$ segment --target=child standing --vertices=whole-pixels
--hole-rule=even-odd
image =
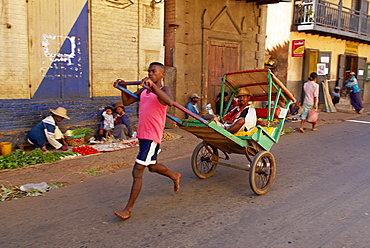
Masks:
[[[104,129],[106,132],[106,138],[113,138],[112,131],[114,127],[114,121],[113,112],[113,108],[109,106],[107,107],[105,107],[105,109],[102,115],[104,118],[103,125],[104,123]]]

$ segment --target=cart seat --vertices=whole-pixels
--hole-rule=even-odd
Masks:
[[[238,136],[243,137],[248,136],[248,137],[252,136],[252,134],[258,131],[258,128],[256,127],[255,126],[253,130],[248,132],[242,131],[240,131],[236,133],[234,133],[234,136]],[[275,127],[262,127],[268,134],[272,135],[274,133],[275,129]]]

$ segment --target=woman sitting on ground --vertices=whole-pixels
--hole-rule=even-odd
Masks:
[[[115,111],[114,115],[115,123],[114,129],[112,135],[113,133],[114,138],[121,140],[132,138],[133,133],[131,129],[129,128],[130,122],[129,116],[125,113],[125,109],[122,103],[120,102],[119,102],[115,104]]]

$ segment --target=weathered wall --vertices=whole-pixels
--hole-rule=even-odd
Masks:
[[[2,11],[1,15],[0,36],[0,99],[6,99],[29,98],[28,73],[28,53],[27,20],[27,6],[26,1],[0,1],[0,8]]]
[[[115,5],[107,1],[97,0],[92,0],[91,3],[91,66],[92,96],[110,96],[117,95],[117,91],[112,88],[112,83],[116,78],[121,78],[127,81],[132,81],[139,80],[147,75],[146,71],[150,62],[157,61],[163,62],[164,51],[163,50],[163,3],[150,6],[150,0],[139,0],[130,5]]]
[[[202,96],[201,106],[214,100],[206,98],[208,74],[208,54],[209,44],[211,40],[235,42],[240,45],[240,58],[238,70],[252,69],[257,68],[263,68],[264,54],[266,6],[258,6],[254,3],[247,3],[243,1],[208,0],[200,1],[193,0],[189,1],[177,1],[175,6],[176,12],[176,26],[174,58],[174,66],[177,67],[177,101],[183,105],[187,103],[189,94],[196,92]],[[182,116],[183,114],[178,111],[177,115]]]
[[[62,128],[89,125],[95,126],[100,120],[99,112],[104,106],[111,105],[120,100],[120,92],[112,87],[113,82],[117,77],[126,80],[139,80],[147,75],[147,67],[150,62],[157,61],[164,62],[163,35],[164,2],[152,5],[150,0],[127,1],[81,0],[77,2],[88,5],[88,27],[89,41],[80,45],[87,48],[86,58],[89,58],[88,96],[78,98],[33,99],[30,90],[30,86],[39,85],[45,74],[36,68],[41,68],[39,63],[53,58],[45,58],[45,49],[50,49],[51,45],[46,46],[41,42],[44,34],[67,39],[70,26],[76,25],[77,14],[69,19],[68,10],[68,2],[64,0],[30,0],[26,1],[0,1],[1,10],[0,43],[0,111],[4,114],[0,121],[0,141],[11,141],[15,143],[25,141],[25,133],[43,117],[49,113],[49,109],[64,106],[73,119],[61,123]],[[43,20],[54,13],[56,21],[61,16],[53,29],[54,19],[43,26]],[[135,123],[137,110],[137,105],[127,108]],[[34,68],[40,79],[35,81],[35,77],[30,75],[29,68]],[[58,49],[62,46],[63,40],[53,47],[53,53],[58,53]],[[70,62],[75,65],[79,65],[78,56]],[[58,12],[48,12],[49,8],[58,11],[64,11],[63,16]],[[79,52],[76,36],[76,55]],[[48,70],[49,66],[42,64],[43,69]],[[69,77],[60,73],[59,77]],[[34,57],[41,58],[35,62]],[[42,24],[36,26],[35,21]]]

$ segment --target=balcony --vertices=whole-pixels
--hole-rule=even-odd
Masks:
[[[330,36],[370,44],[370,16],[366,13],[345,7],[341,4],[341,0],[338,4],[322,0],[314,1],[295,1],[294,4],[293,31],[298,31],[314,33],[316,34]]]

